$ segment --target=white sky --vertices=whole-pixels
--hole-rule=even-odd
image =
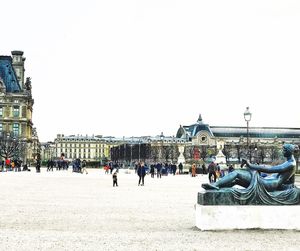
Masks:
[[[33,120],[41,141],[53,140],[58,133],[69,134],[91,134],[110,135],[119,137],[128,136],[158,135],[161,131],[166,135],[175,135],[180,124],[185,125],[195,123],[200,112],[205,122],[215,126],[245,126],[243,114],[247,105],[253,114],[250,126],[269,126],[300,127],[299,107],[300,57],[300,0],[254,0],[250,1],[236,0],[194,0],[105,0],[66,1],[60,0],[43,1],[37,0],[10,0],[1,2],[0,9],[0,55],[10,55],[11,50],[22,50],[26,59],[26,76],[32,77],[33,95],[35,100]]]

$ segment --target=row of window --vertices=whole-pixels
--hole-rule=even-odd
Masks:
[[[84,154],[82,154],[78,153],[80,154],[73,153],[75,154],[70,153],[72,154],[64,153],[65,157],[65,158],[69,159],[67,158],[73,159],[80,158],[84,158],[84,159],[86,158],[91,159],[91,155],[89,153],[88,155]]]
[[[76,148],[75,149],[69,148],[71,149],[64,148],[66,149],[58,149],[60,150],[66,152],[64,153],[71,152],[69,153],[75,152],[79,152],[77,153],[81,152],[86,153],[86,152],[90,153],[92,151],[89,149],[84,148],[80,149]],[[100,150],[96,150],[95,153],[102,153],[102,154],[104,153],[104,149],[98,149]]]
[[[13,107],[13,117],[19,117],[20,115],[20,107]],[[0,107],[0,117],[3,117],[4,113],[3,110],[4,112],[4,108],[2,107]]]
[[[18,137],[20,134],[20,125],[17,123],[13,123],[13,129],[12,127],[13,131],[13,135],[16,137]],[[2,134],[3,130],[3,125],[4,124],[0,123],[0,134]]]
[[[84,141],[88,141],[92,142],[96,141],[101,142],[105,142],[109,140],[102,139],[98,139],[98,140],[94,138],[89,138],[91,139],[87,138],[84,138],[80,139],[76,138],[78,139],[71,139],[65,138],[62,140],[66,141],[70,141],[72,142],[77,141],[75,142]],[[111,140],[110,138],[109,142],[118,142],[115,140]]]
[[[104,148],[104,145],[99,145],[95,144],[97,145],[85,144],[57,144],[57,147],[72,147],[87,148]]]

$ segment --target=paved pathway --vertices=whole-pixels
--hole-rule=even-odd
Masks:
[[[48,173],[43,169],[41,173],[29,172],[11,173],[0,173],[1,208],[0,221],[0,250],[299,250],[300,232],[294,231],[264,231],[260,230],[238,231],[202,232],[195,228],[195,215],[194,206],[201,183],[207,180],[207,176],[200,175],[195,178],[185,175],[168,176],[161,179],[152,179],[147,175],[144,187],[137,186],[137,175],[120,173],[118,179],[119,187],[112,187],[112,177],[98,170],[90,170],[88,175],[62,171],[56,171]]]

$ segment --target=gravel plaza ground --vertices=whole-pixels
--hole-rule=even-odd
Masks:
[[[48,172],[44,169],[38,174],[33,168],[31,172],[10,172],[0,173],[1,208],[0,221],[0,250],[300,250],[300,231],[292,231],[273,230],[265,231],[261,230],[209,231],[199,231],[195,226],[195,212],[194,207],[201,184],[207,181],[207,175],[198,175],[195,179],[188,175],[164,176],[160,179],[152,178],[148,174],[145,179],[145,186],[138,186],[138,177],[133,173],[128,174],[121,170],[118,176],[119,187],[112,187],[112,176],[104,174],[103,170],[89,169],[89,174],[72,173],[71,170]]]

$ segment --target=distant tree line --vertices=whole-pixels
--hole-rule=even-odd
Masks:
[[[125,162],[128,164],[139,161],[143,161],[147,163],[166,162],[173,162],[177,163],[178,159],[180,153],[176,144],[161,144],[157,145],[148,143],[143,143],[139,144],[124,144],[111,148],[111,160]],[[245,143],[226,143],[223,148],[222,151],[225,156],[227,163],[241,163],[242,158],[248,159],[253,163],[269,164],[279,162],[283,159],[282,152],[282,144],[278,143],[255,143],[249,144],[249,149]],[[201,145],[197,146],[193,145],[185,145],[183,153],[186,163],[191,163],[197,161],[199,157],[201,160],[208,161],[213,157],[217,155],[218,151],[217,146]],[[297,162],[297,169],[300,156],[299,152],[295,152],[294,156]],[[195,153],[195,149],[200,152],[197,156]]]

